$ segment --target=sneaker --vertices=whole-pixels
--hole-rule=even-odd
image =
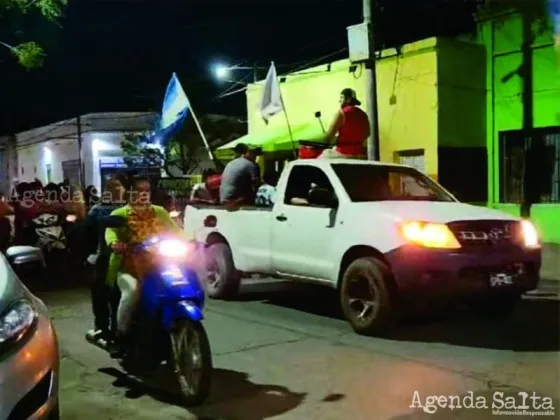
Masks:
[[[109,345],[109,335],[107,331],[102,330],[90,329],[86,334],[86,339],[91,342],[94,343],[99,346],[105,348]]]

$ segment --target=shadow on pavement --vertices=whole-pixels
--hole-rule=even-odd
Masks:
[[[93,276],[93,270],[90,266],[80,265],[67,265],[56,266],[56,269],[44,269],[40,268],[17,274],[25,285],[32,293],[37,294],[67,290],[72,290],[86,288],[90,286]]]
[[[560,301],[548,298],[550,294],[534,293],[531,296],[523,299],[512,315],[499,319],[486,319],[478,315],[470,307],[457,305],[435,308],[430,308],[430,312],[416,313],[405,316],[401,324],[390,338],[398,341],[438,342],[470,347],[527,352],[544,352],[560,350]],[[337,319],[343,319],[336,293],[328,289],[316,288],[312,291],[289,293],[269,294],[267,299],[261,298],[265,304],[280,306],[319,316]]]
[[[469,347],[503,350],[511,350],[519,352],[543,352],[558,351],[560,347],[560,302],[548,299],[530,298],[522,301],[514,313],[507,317],[499,319],[484,319],[467,310],[463,311],[456,310],[445,313],[434,313],[424,317],[419,317],[407,323],[400,329],[396,331],[392,338],[401,341],[432,342],[440,342]]]
[[[526,391],[530,396],[524,400],[519,394],[520,390],[505,388],[500,388],[474,392],[455,396],[443,396],[447,402],[446,407],[439,406],[438,401],[427,401],[430,396],[418,394],[418,399],[412,399],[416,396],[411,396],[411,406],[414,401],[414,407],[411,407],[409,413],[393,417],[389,420],[446,420],[450,419],[461,420],[492,420],[502,417],[514,417],[518,419],[529,419],[540,418],[555,419],[559,418],[560,408],[558,399],[543,395],[537,395],[534,401],[530,398],[534,393]],[[553,410],[547,410],[548,404],[552,406]]]
[[[214,369],[212,383],[211,395],[205,404],[199,407],[184,407],[198,416],[199,420],[265,420],[288,412],[296,408],[305,400],[306,394],[293,392],[283,386],[264,384],[256,384],[250,381],[247,373],[223,369]],[[115,368],[103,368],[98,371],[115,378],[113,386],[121,388],[126,388],[125,397],[135,399],[147,395],[161,402],[183,407],[182,401],[174,386],[175,380],[171,373],[163,369],[152,377],[142,380],[129,376]],[[331,397],[335,400],[344,396],[336,396]]]

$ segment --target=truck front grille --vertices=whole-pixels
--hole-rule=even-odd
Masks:
[[[462,247],[470,249],[476,248],[491,249],[499,249],[515,247],[521,243],[521,236],[520,224],[515,221],[485,220],[480,220],[476,221],[459,221],[446,224],[456,237]]]

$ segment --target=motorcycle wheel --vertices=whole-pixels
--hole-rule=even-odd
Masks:
[[[188,320],[182,320],[177,322],[174,329],[170,335],[171,345],[171,358],[172,364],[179,386],[180,391],[184,401],[188,405],[198,405],[204,402],[209,394],[211,385],[212,369],[212,357],[208,337],[202,323]]]

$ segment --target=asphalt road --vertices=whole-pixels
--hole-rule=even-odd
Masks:
[[[559,300],[555,290],[538,293],[526,299],[509,320],[484,320],[458,308],[439,310],[434,315],[411,318],[389,340],[356,336],[341,318],[331,293],[315,288],[304,291],[288,291],[246,295],[243,302],[209,302],[205,324],[211,340],[215,369],[211,399],[204,406],[189,410],[179,406],[173,395],[172,378],[159,377],[146,385],[126,378],[104,352],[85,343],[84,334],[91,321],[88,291],[82,288],[37,293],[49,306],[59,337],[62,350],[60,394],[63,420],[84,419],[138,419],[260,420],[269,419],[294,420],[343,420],[488,419],[493,417],[490,409],[438,409],[433,415],[411,407],[416,390],[421,401],[430,396],[484,397],[490,406],[495,392],[513,395],[523,390],[554,398],[555,416],[545,418],[560,418]]]

